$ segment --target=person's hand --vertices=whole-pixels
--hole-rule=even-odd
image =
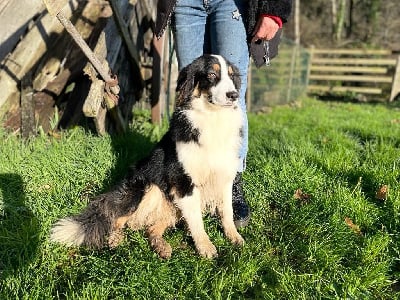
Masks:
[[[272,39],[275,35],[279,28],[279,26],[276,21],[271,18],[267,16],[260,16],[257,23],[254,31],[253,34],[252,42],[260,40],[268,40]]]

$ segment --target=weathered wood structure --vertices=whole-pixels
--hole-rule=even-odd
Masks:
[[[393,54],[391,50],[345,49],[310,49],[310,60],[308,80],[309,82],[307,89],[309,93],[317,94],[332,93],[349,93],[362,95],[366,97],[373,95],[375,99],[379,99],[392,101],[396,98],[400,91],[400,57]]]
[[[123,131],[132,115],[132,107],[139,100],[153,108],[153,121],[159,122],[165,106],[159,104],[159,87],[154,87],[154,83],[162,85],[163,77],[159,63],[154,64],[154,53],[159,56],[164,54],[154,50],[152,27],[154,23],[156,0],[85,0],[31,0],[29,7],[35,7],[26,16],[19,29],[11,28],[4,21],[4,15],[20,10],[24,10],[25,0],[21,1],[1,0],[0,5],[0,25],[4,31],[14,31],[5,38],[8,42],[7,54],[1,59],[0,74],[0,88],[3,92],[0,102],[0,119],[7,127],[32,133],[32,126],[40,125],[45,132],[53,129],[50,119],[60,119],[59,127],[68,127],[86,120],[93,120],[93,127],[101,134],[109,130]],[[71,36],[71,28],[77,31],[82,44],[86,45],[93,57],[110,76],[105,75],[89,61],[88,56]],[[111,88],[105,77],[119,78]],[[116,98],[108,96],[110,90],[116,91]],[[158,41],[158,49],[163,47],[162,41]]]

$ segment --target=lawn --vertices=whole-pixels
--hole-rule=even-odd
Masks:
[[[247,169],[244,175],[246,196],[252,209],[252,219],[249,226],[240,230],[247,243],[243,248],[232,247],[224,237],[217,219],[209,216],[205,218],[206,229],[218,249],[219,257],[213,260],[202,259],[196,253],[192,242],[182,226],[168,232],[166,236],[174,251],[171,260],[161,260],[152,252],[143,232],[127,233],[127,238],[121,246],[114,250],[93,251],[79,248],[68,248],[48,242],[49,229],[58,218],[79,212],[92,196],[107,190],[122,177],[128,166],[146,154],[164,129],[138,120],[127,135],[99,137],[78,127],[64,132],[44,135],[26,141],[0,130],[0,299],[292,299],[400,299],[400,112],[399,105],[338,103],[304,99],[289,106],[275,107],[268,114],[250,115],[250,148]]]

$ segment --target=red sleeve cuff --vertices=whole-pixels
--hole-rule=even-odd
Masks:
[[[262,14],[263,17],[268,17],[272,19],[278,24],[279,28],[282,28],[283,24],[282,19],[280,17],[266,14]]]

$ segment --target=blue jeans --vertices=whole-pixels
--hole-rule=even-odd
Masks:
[[[245,168],[245,164],[248,148],[248,126],[245,97],[247,85],[247,77],[249,62],[249,55],[246,37],[246,32],[243,20],[246,13],[246,9],[248,0],[178,0],[175,11],[173,23],[174,37],[179,70],[189,64],[196,58],[204,54],[218,54],[223,56],[239,68],[241,78],[240,105],[243,111],[244,124],[243,133],[243,140],[239,156],[243,162],[242,167],[237,171],[242,172]]]

